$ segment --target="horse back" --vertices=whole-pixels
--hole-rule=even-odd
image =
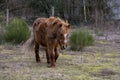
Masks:
[[[45,41],[46,43],[46,35],[45,37],[46,33],[46,27],[45,22],[46,18],[39,18],[35,20],[33,24],[33,30],[34,38],[35,42],[36,42],[42,45],[42,46],[46,46]]]

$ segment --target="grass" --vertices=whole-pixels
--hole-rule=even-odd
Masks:
[[[119,80],[120,78],[120,56],[119,52],[120,52],[119,48],[111,47],[117,45],[107,41],[108,44],[106,44],[102,43],[98,41],[96,45],[89,47],[88,47],[82,52],[77,51],[72,54],[69,53],[72,53],[68,51],[63,54],[60,54],[60,56],[57,62],[57,64],[56,68],[48,68],[47,66],[46,59],[44,58],[42,58],[43,54],[41,54],[41,58],[42,62],[40,63],[36,63],[35,60],[34,55],[33,53],[31,57],[29,54],[26,54],[22,53],[21,49],[14,46],[11,48],[7,48],[6,46],[0,45],[0,80]],[[103,47],[104,45],[105,50],[103,52]],[[109,43],[111,43],[112,46],[108,45]],[[101,45],[103,44],[103,46]]]

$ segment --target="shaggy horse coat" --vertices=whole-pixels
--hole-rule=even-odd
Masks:
[[[70,27],[69,23],[64,21],[59,18],[54,17],[51,17],[47,18],[39,18],[34,21],[33,26],[33,39],[31,43],[34,43],[30,46],[35,45],[34,51],[35,51],[36,62],[40,62],[39,51],[39,45],[43,45],[41,46],[45,47],[46,53],[47,63],[50,64],[49,67],[55,67],[55,64],[58,57],[59,56],[58,52],[58,48],[59,46],[62,50],[63,49],[67,47],[68,40],[69,30],[70,32]]]

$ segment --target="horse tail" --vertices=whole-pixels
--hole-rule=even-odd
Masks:
[[[34,37],[32,32],[31,35],[29,39],[24,43],[22,47],[22,51],[25,53],[29,53],[34,51]]]

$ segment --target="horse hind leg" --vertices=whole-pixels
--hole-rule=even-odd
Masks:
[[[35,54],[36,62],[40,62],[39,51],[39,44],[37,43],[35,43]]]

